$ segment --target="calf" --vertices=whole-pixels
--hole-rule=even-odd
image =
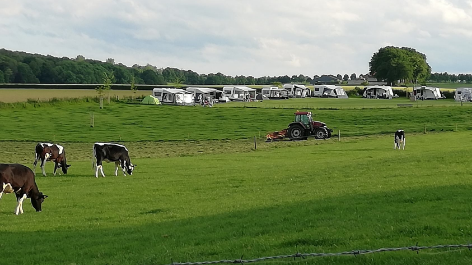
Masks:
[[[0,199],[4,193],[15,193],[17,198],[18,203],[14,213],[18,215],[23,213],[23,202],[26,198],[30,198],[32,205],[37,212],[41,212],[41,205],[44,199],[48,197],[41,192],[40,193],[35,182],[35,175],[33,171],[29,168],[23,165],[17,164],[0,164]]]
[[[65,150],[63,146],[57,144],[47,143],[37,143],[35,150],[35,160],[33,164],[35,170],[38,160],[42,160],[40,166],[42,170],[43,175],[46,176],[45,169],[45,161],[54,161],[55,165],[53,173],[55,175],[58,168],[61,167],[63,173],[67,175],[67,170],[71,166],[67,164]]]
[[[95,143],[93,147],[93,155],[96,163],[93,163],[93,167],[95,167],[95,175],[98,179],[98,171],[100,170],[102,176],[105,177],[103,169],[102,161],[115,162],[115,176],[117,176],[118,166],[120,165],[123,171],[125,177],[127,172],[131,176],[135,166],[132,164],[129,157],[128,150],[124,145],[117,144],[113,143]]]
[[[404,151],[406,142],[404,131],[402,130],[398,130],[395,132],[394,141],[394,149],[398,149],[402,148]]]

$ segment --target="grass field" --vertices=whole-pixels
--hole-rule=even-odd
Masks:
[[[32,166],[36,141],[55,141],[64,145],[71,167],[67,176],[52,176],[52,163],[46,165],[47,177],[37,176],[36,181],[41,191],[49,196],[43,204],[43,212],[35,213],[29,202],[24,204],[25,213],[19,217],[13,214],[16,203],[13,195],[5,195],[0,202],[0,230],[4,239],[0,244],[3,264],[163,264],[231,259],[248,259],[298,253],[332,252],[418,245],[463,244],[470,242],[472,231],[470,195],[472,167],[469,162],[472,109],[469,105],[436,105],[407,108],[358,106],[362,101],[343,101],[351,107],[317,108],[327,102],[320,99],[305,107],[298,100],[281,102],[279,107],[223,105],[214,108],[136,105],[114,102],[100,111],[96,102],[75,103],[28,104],[0,109],[1,162],[16,162]],[[256,263],[313,264],[471,264],[472,254],[468,249],[438,249],[415,252],[389,252],[356,256],[287,259]],[[326,122],[328,126],[341,131],[342,139],[263,143],[265,132],[287,127],[297,107],[313,110],[316,118]],[[128,146],[133,164],[138,164],[132,176],[113,176],[113,164],[106,164],[104,168],[107,177],[96,179],[91,166],[91,149],[94,141],[120,141]],[[407,145],[404,151],[393,150],[392,131],[402,127],[407,133]],[[90,127],[91,112],[95,118],[95,127]],[[254,149],[254,135],[258,148]]]
[[[65,103],[53,104],[49,107],[36,107],[32,104],[19,105],[15,108],[1,109],[0,122],[1,126],[0,139],[14,141],[94,142],[99,141],[116,141],[120,142],[155,141],[215,140],[264,138],[267,132],[285,129],[293,119],[293,113],[297,110],[312,110],[315,119],[323,121],[336,132],[341,131],[341,136],[357,136],[379,134],[388,134],[400,128],[410,132],[441,131],[466,130],[472,128],[472,105],[428,106],[407,108],[363,108],[353,103],[364,104],[371,102],[373,107],[379,100],[350,100],[345,101],[331,100],[331,102],[344,102],[353,108],[327,108],[315,109],[326,102],[321,99],[278,101],[281,105],[274,109],[270,107],[271,102],[256,103],[260,108],[238,107],[238,103],[223,104],[213,108],[170,106],[155,106],[119,103],[105,104],[104,109],[100,109],[98,103],[93,102],[73,104]],[[94,118],[94,127],[90,127],[92,114]]]
[[[7,103],[22,102],[26,102],[27,100],[42,101],[47,101],[53,98],[62,99],[72,98],[93,97],[97,97],[98,95],[97,91],[90,89],[0,89],[0,102]],[[152,93],[148,90],[136,91],[136,93],[130,90],[110,90],[109,93],[105,92],[105,96],[107,99],[109,94],[112,98],[121,97],[141,97],[146,96]]]
[[[4,264],[168,264],[172,261],[200,261],[262,257],[296,253],[337,252],[355,249],[370,249],[416,245],[456,244],[469,242],[471,234],[469,192],[471,185],[468,153],[471,147],[470,132],[450,133],[408,135],[407,151],[393,151],[391,136],[360,138],[343,141],[307,141],[302,144],[280,148],[274,142],[266,150],[209,154],[155,158],[141,158],[136,149],[129,149],[137,166],[134,176],[111,176],[114,167],[110,164],[105,165],[106,178],[94,179],[89,159],[71,160],[72,168],[67,176],[37,176],[38,187],[49,196],[43,205],[43,213],[34,213],[31,206],[25,203],[25,214],[16,217],[12,214],[15,204],[14,197],[8,194],[2,199],[0,211],[0,230],[5,239],[1,244]],[[354,257],[320,258],[285,262],[311,264],[441,264],[445,263],[466,264],[471,261],[472,255],[469,251],[430,251],[385,253]],[[14,255],[20,246],[23,254],[21,259]],[[30,156],[29,151],[22,151],[25,157]],[[51,173],[51,163],[46,170]]]

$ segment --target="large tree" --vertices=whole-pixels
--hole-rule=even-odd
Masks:
[[[369,64],[369,70],[372,75],[379,80],[386,80],[388,85],[392,85],[400,81],[416,83],[417,82],[423,82],[430,76],[431,70],[430,66],[427,64],[425,55],[416,51],[415,49],[404,47],[400,48],[391,46],[387,46],[382,48],[372,56],[372,58]]]

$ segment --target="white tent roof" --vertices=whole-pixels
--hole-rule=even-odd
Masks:
[[[196,87],[187,87],[186,90],[192,92],[196,91],[198,92],[205,93],[209,93],[213,92],[218,91],[217,89],[213,88]]]

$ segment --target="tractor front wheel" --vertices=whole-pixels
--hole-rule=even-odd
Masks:
[[[315,134],[315,138],[318,139],[323,139],[327,138],[328,134],[328,131],[324,128],[318,128],[317,130],[316,128]]]
[[[288,133],[291,140],[299,140],[304,138],[305,137],[304,133],[304,129],[302,126],[298,125],[294,125],[289,128]]]

